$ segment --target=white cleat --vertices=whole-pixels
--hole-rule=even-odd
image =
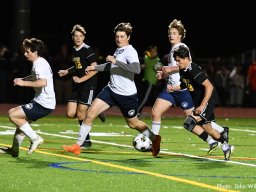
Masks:
[[[37,147],[43,143],[44,141],[45,140],[41,137],[39,136],[34,140],[33,140],[29,149],[27,153],[29,155],[33,153],[37,148]]]

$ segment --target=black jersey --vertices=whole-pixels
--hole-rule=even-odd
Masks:
[[[204,97],[205,93],[205,87],[201,84],[207,79],[209,79],[207,75],[203,69],[198,65],[192,62],[188,68],[184,70],[180,70],[181,88],[187,88],[191,94],[193,99],[193,101],[196,107],[200,105]],[[213,105],[217,104],[218,98],[215,88],[214,87],[213,92],[208,102],[208,103],[215,104]]]
[[[79,50],[76,50],[75,46],[74,48],[73,46],[72,53],[72,59],[74,66],[75,70],[73,75],[77,76],[80,78],[84,76],[85,74],[85,70],[88,65],[89,67],[91,63],[96,62],[96,58],[97,59],[95,54],[91,47],[85,44]],[[73,81],[73,86],[76,87],[87,89],[96,89],[97,83],[97,78],[95,74],[94,76],[89,79],[88,80],[81,83],[74,83]]]

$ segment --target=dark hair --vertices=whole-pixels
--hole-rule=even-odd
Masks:
[[[190,58],[190,53],[188,48],[182,45],[181,45],[176,49],[175,49],[173,54],[174,60],[177,56],[180,57],[182,59],[186,58],[186,57]]]
[[[125,32],[128,37],[131,35],[132,31],[132,27],[130,23],[119,23],[114,29],[114,33],[118,32],[116,31],[121,31]]]
[[[37,55],[40,56],[42,56],[44,54],[45,46],[44,42],[41,40],[34,38],[26,38],[23,42],[23,48],[26,50],[30,49],[31,52],[33,52],[37,51]]]

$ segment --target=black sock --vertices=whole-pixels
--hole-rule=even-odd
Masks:
[[[206,141],[208,137],[208,133],[205,131],[204,131],[198,136],[204,141]]]
[[[82,124],[83,120],[78,120],[80,126]]]

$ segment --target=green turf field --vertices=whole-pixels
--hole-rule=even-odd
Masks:
[[[256,191],[256,119],[218,119],[218,124],[230,126],[230,144],[234,145],[235,149],[229,162],[223,161],[223,151],[219,149],[209,156],[206,155],[209,145],[191,133],[182,128],[183,118],[173,118],[163,119],[160,133],[162,137],[161,151],[157,158],[153,158],[150,152],[138,152],[131,146],[132,139],[138,132],[129,128],[122,117],[114,116],[107,116],[106,122],[102,123],[99,119],[95,120],[94,126],[91,131],[92,147],[83,151],[79,157],[62,151],[61,146],[75,143],[79,127],[76,119],[68,119],[63,116],[49,116],[35,122],[32,126],[46,141],[30,156],[26,155],[27,148],[30,144],[28,138],[24,142],[21,149],[19,158],[14,158],[6,154],[0,154],[0,192],[7,192],[25,191],[30,192],[99,192],[126,192],[130,191],[149,192],[166,192],[173,191],[177,192],[190,191],[202,192],[207,191]],[[15,128],[9,121],[7,116],[0,116],[0,146],[10,146]],[[144,118],[145,123],[150,124],[150,118]]]

